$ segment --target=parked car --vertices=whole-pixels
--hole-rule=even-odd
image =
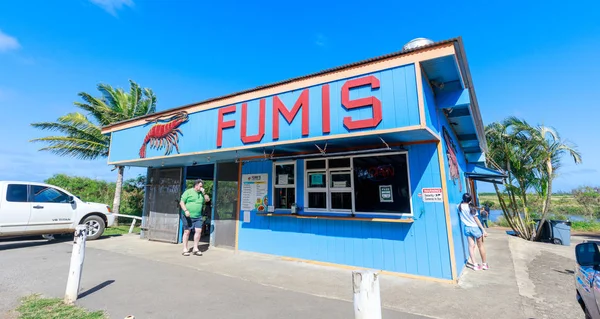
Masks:
[[[575,248],[577,265],[575,273],[576,295],[577,300],[585,313],[586,319],[600,319],[600,313],[599,307],[600,303],[600,252],[596,243],[592,242],[579,243]]]
[[[113,225],[115,218],[107,204],[85,202],[63,189],[55,186],[42,183],[24,182],[0,181],[0,238],[28,236],[35,235],[51,235],[73,233],[77,225],[87,225],[87,237],[90,241],[100,237],[106,228]]]

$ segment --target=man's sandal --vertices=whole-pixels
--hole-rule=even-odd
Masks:
[[[182,255],[185,256],[190,256],[190,253],[186,251],[187,252],[182,252]]]
[[[196,251],[192,253],[197,256],[202,256],[202,252],[200,251]]]

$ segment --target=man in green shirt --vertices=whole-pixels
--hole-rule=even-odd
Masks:
[[[188,241],[191,230],[193,227],[195,230],[193,251],[193,255],[202,256],[202,254],[198,247],[201,236],[202,228],[202,213],[205,203],[211,200],[210,199],[203,188],[203,182],[200,178],[194,182],[194,187],[186,190],[181,197],[180,206],[184,213],[183,228],[184,226],[183,239],[183,256],[189,256]]]

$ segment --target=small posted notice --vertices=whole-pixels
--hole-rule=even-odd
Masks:
[[[242,174],[241,209],[245,211],[257,210],[260,212],[266,212],[269,201],[267,197],[268,193],[268,174]]]
[[[392,187],[391,185],[381,185],[380,184],[379,189],[380,202],[393,202]]]
[[[287,185],[288,183],[288,174],[282,174],[278,175],[278,185]]]
[[[423,188],[422,191],[422,198],[424,202],[441,202],[443,201],[442,188]]]

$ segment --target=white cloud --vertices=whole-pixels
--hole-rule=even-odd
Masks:
[[[134,3],[133,0],[91,0],[89,1],[100,7],[107,12],[112,15],[115,16],[117,15],[117,11],[123,8],[124,6],[133,7]]]
[[[7,51],[19,49],[21,47],[17,39],[16,38],[4,33],[0,29],[0,52],[5,52]]]

